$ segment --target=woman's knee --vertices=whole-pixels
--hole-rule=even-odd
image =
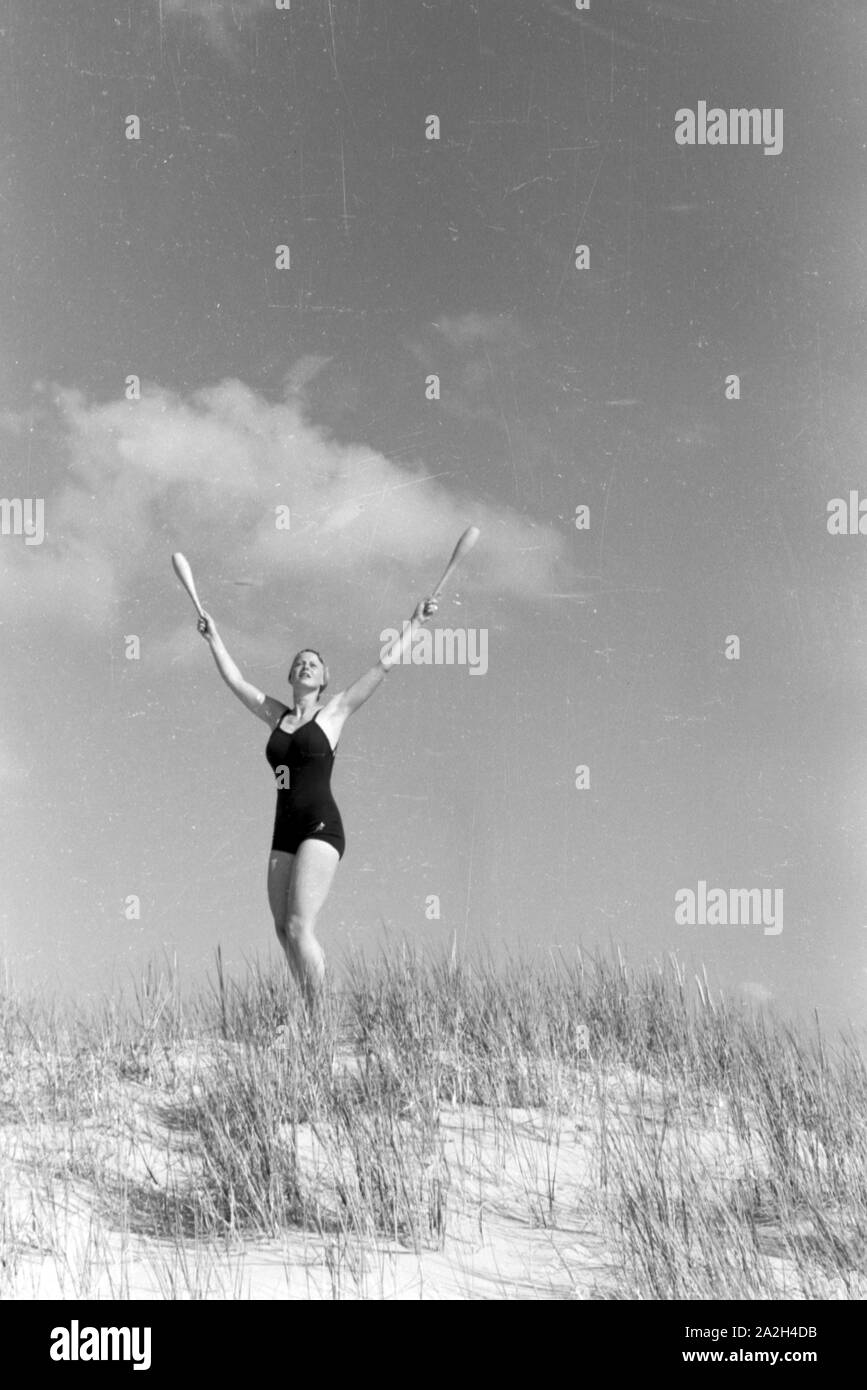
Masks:
[[[310,916],[300,913],[289,913],[285,922],[285,936],[291,944],[297,945],[312,937],[315,923]]]

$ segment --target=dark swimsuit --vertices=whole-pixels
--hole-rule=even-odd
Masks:
[[[316,721],[316,716],[289,734],[281,728],[282,720],[289,711],[288,707],[271,734],[266,747],[266,759],[277,777],[278,769],[283,768],[283,786],[278,787],[272,849],[294,854],[305,839],[323,840],[333,845],[342,859],[345,848],[345,838],[340,814],[330,790],[330,780],[335,754],[325,733]]]

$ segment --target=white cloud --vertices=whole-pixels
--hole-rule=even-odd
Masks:
[[[307,388],[332,360],[330,356],[319,354],[308,354],[299,359],[286,374],[284,379],[286,394],[299,401],[303,402],[307,400]]]
[[[121,600],[146,597],[153,582],[167,583],[171,550],[186,552],[195,571],[225,586],[252,572],[261,579],[261,588],[233,589],[267,603],[269,585],[305,596],[305,602],[332,606],[351,591],[358,614],[386,589],[416,597],[435,582],[462,530],[473,522],[482,528],[482,539],[455,583],[475,590],[529,597],[551,590],[564,542],[557,529],[529,521],[507,509],[454,495],[420,463],[397,463],[365,446],[339,443],[309,420],[299,395],[272,404],[237,380],[228,380],[184,398],[162,389],[148,389],[140,402],[93,403],[77,390],[60,391],[55,399],[59,416],[39,421],[46,438],[61,431],[66,455],[65,484],[45,500],[45,540],[41,546],[26,547],[20,537],[3,537],[0,546],[0,611],[13,620],[53,615],[95,629],[117,619]],[[305,359],[291,377],[297,393],[319,364]],[[280,504],[291,509],[290,531],[275,529],[275,510]]]

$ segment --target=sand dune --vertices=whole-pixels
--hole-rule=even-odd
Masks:
[[[6,1029],[0,1134],[3,1205],[0,1287],[2,1298],[423,1299],[589,1299],[695,1297],[854,1298],[865,1292],[863,1071],[853,1059],[835,1073],[823,1051],[813,1062],[761,1019],[710,1006],[689,1010],[679,989],[630,980],[603,1028],[599,1001],[611,998],[612,972],[587,985],[576,1014],[573,979],[548,987],[468,975],[462,982],[419,970],[355,998],[353,1017],[314,1036],[303,1018],[285,1015],[284,982],[249,981],[215,1019],[199,1008],[196,1031],[173,995],[151,991],[149,1018],[61,1029],[22,1010]],[[594,1018],[595,1049],[577,1054],[569,1041],[575,1017]],[[765,1072],[749,1051],[758,1038],[765,1052]]]

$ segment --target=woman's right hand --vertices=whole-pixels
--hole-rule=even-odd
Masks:
[[[213,620],[207,612],[203,612],[203,616],[198,619],[197,624],[197,628],[200,634],[210,643],[217,639],[219,635],[215,624]]]

